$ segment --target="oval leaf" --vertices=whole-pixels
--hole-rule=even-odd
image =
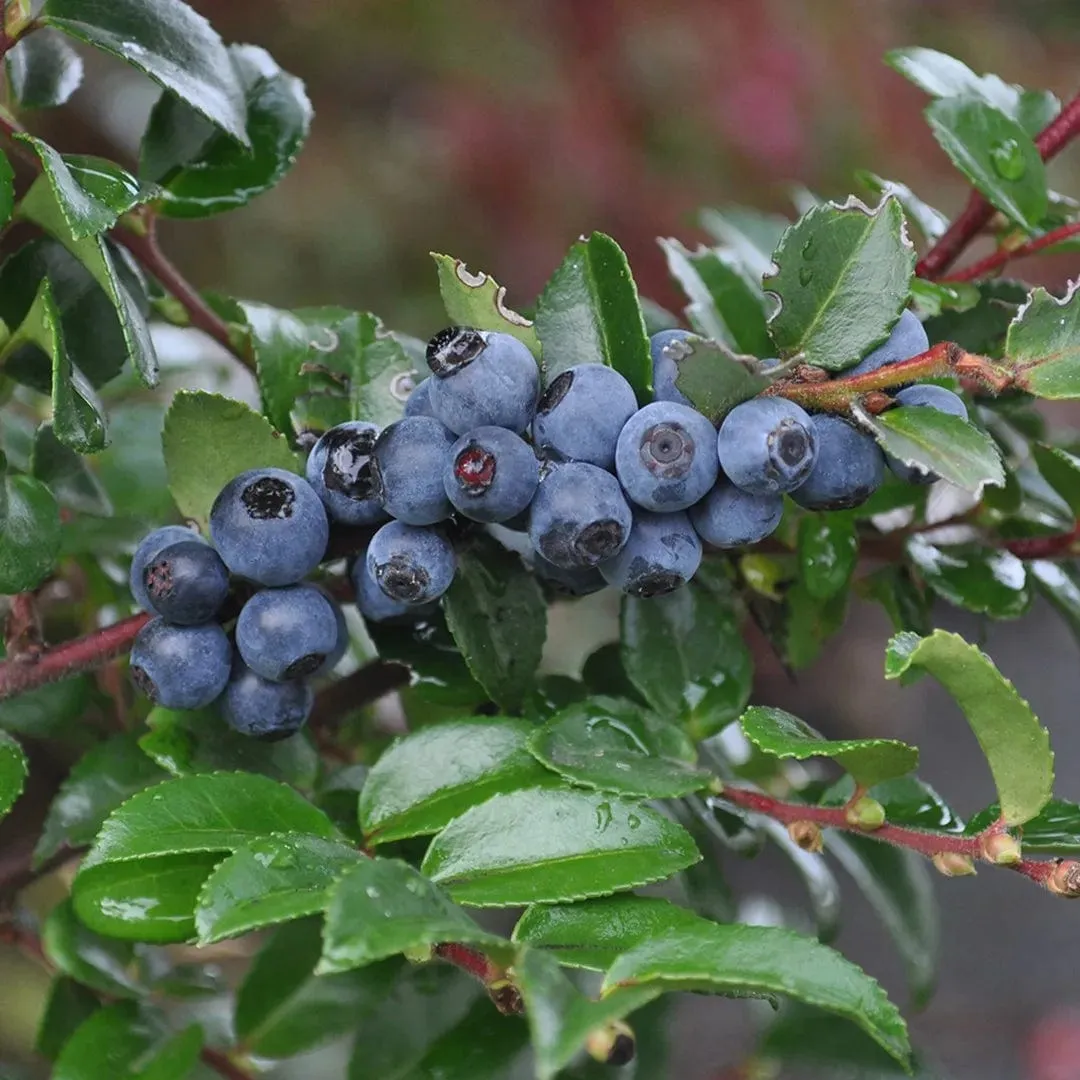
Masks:
[[[51,492],[37,480],[25,475],[5,475],[0,477],[3,487],[0,497],[0,594],[14,594],[36,588],[53,569],[59,552],[61,537],[59,509]]]
[[[69,898],[60,902],[48,915],[42,929],[42,945],[46,955],[53,965],[82,984],[111,996],[129,997],[138,995],[142,990],[138,981],[133,976],[134,949],[130,942],[111,940],[93,932],[80,923]]]
[[[816,599],[829,600],[845,590],[857,563],[859,546],[854,520],[849,516],[839,513],[809,514],[800,520],[798,534],[798,552],[800,567],[800,575],[807,592]]]
[[[1005,357],[1013,369],[1016,385],[1039,397],[1050,399],[1071,399],[1080,396],[1080,302],[1077,285],[1073,284],[1060,300],[1041,287],[1033,289],[1027,302],[1019,311],[1009,326],[1005,346]]]
[[[1030,608],[1032,596],[1024,563],[1008,551],[994,551],[975,546],[937,547],[920,535],[909,537],[905,546],[908,557],[920,576],[932,590],[945,600],[974,612],[1000,619],[1019,617]]]
[[[23,108],[38,108],[55,107],[65,104],[81,84],[84,70],[82,59],[59,33],[51,30],[40,30],[22,37],[6,56],[7,76],[15,99]]]

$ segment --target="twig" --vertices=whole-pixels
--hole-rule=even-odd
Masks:
[[[225,1080],[252,1080],[252,1076],[233,1061],[225,1053],[209,1047],[204,1047],[199,1057],[202,1063],[214,1070]]]
[[[1080,539],[1080,522],[1077,522],[1073,529],[1066,533],[1050,536],[1015,539],[1007,542],[1003,545],[1011,554],[1023,559],[1048,559],[1070,554]]]
[[[1013,248],[1002,248],[981,260],[959,271],[950,274],[942,280],[948,282],[965,282],[985,277],[1000,269],[1011,261],[1032,255],[1072,237],[1080,234],[1080,222],[1074,222],[1059,227],[1039,237]]]
[[[433,946],[433,955],[457,967],[482,982],[497,1009],[505,1015],[519,1015],[524,1013],[524,1003],[519,991],[508,976],[506,969],[479,950],[460,943],[444,943]]]

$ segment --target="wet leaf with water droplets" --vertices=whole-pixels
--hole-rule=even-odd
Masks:
[[[1031,605],[1032,598],[1024,562],[1006,551],[991,551],[970,545],[938,547],[917,534],[906,541],[906,552],[914,570],[938,596],[958,606],[999,619],[1015,618],[1025,613]]]
[[[1080,290],[1074,283],[1060,300],[1041,287],[1032,290],[1028,301],[1019,311],[1008,328],[1005,347],[1005,358],[1013,368],[1017,385],[1038,397],[1056,400],[1066,400],[1080,397]]]
[[[858,540],[854,519],[847,515],[837,512],[825,514],[808,514],[799,522],[798,549],[801,577],[809,594],[816,599],[827,600],[835,596],[846,588],[858,560]]]

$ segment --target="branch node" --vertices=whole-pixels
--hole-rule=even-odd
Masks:
[[[938,852],[932,855],[931,860],[935,868],[943,875],[947,877],[974,876],[977,871],[972,857],[954,852]]]
[[[885,823],[886,817],[885,810],[881,803],[868,796],[861,796],[850,802],[844,809],[845,821],[855,828],[866,831],[874,831],[882,827]]]
[[[813,822],[804,820],[791,822],[787,827],[788,834],[792,841],[802,850],[814,854],[822,853],[824,847],[823,834],[821,828]]]
[[[1071,859],[1058,861],[1045,881],[1046,888],[1053,894],[1070,899],[1080,898],[1080,862]]]
[[[982,857],[987,861],[999,866],[1011,866],[1019,864],[1022,860],[1022,855],[1020,842],[1006,831],[998,831],[993,827],[980,837],[980,849]]]

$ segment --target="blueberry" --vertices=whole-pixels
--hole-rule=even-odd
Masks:
[[[566,369],[554,378],[540,399],[533,425],[534,441],[540,451],[557,460],[582,461],[610,471],[614,469],[616,444],[622,428],[637,409],[635,394],[627,380],[613,369],[601,364],[583,364]]]
[[[409,604],[394,600],[385,594],[370,573],[365,555],[361,555],[352,562],[349,572],[354,591],[357,607],[360,613],[367,621],[376,622],[415,619],[419,611],[423,610],[423,606]]]
[[[725,477],[721,477],[711,491],[698,503],[689,510],[689,518],[695,530],[702,540],[716,547],[729,548],[757,543],[774,532],[780,522],[783,512],[783,497],[779,494],[755,495],[738,488]]]
[[[607,587],[607,582],[596,567],[561,567],[550,562],[538,553],[534,553],[532,559],[532,568],[535,576],[550,587],[552,592],[560,595],[572,597],[583,597],[598,592]]]
[[[553,466],[541,480],[530,509],[529,536],[534,550],[550,562],[562,568],[591,567],[617,554],[626,542],[632,523],[632,513],[618,482],[610,473],[589,464],[572,462]]]
[[[476,521],[494,523],[510,520],[523,512],[530,504],[539,481],[539,464],[533,451],[523,439],[505,428],[481,427],[463,436],[453,445],[443,467],[443,482],[446,495],[457,510],[466,517]]]
[[[894,399],[897,405],[904,407],[928,407],[965,420],[968,418],[968,411],[962,399],[955,393],[945,388],[930,384],[910,386],[898,392]],[[934,473],[915,466],[911,466],[890,455],[886,455],[887,464],[895,475],[909,484],[924,485],[935,482],[939,477]]]
[[[700,565],[702,557],[701,543],[685,512],[657,513],[636,509],[628,541],[620,553],[612,559],[600,564],[599,570],[608,583],[633,596],[644,598],[664,595],[673,591],[691,579]]]
[[[143,580],[143,576],[147,566],[163,549],[173,544],[186,541],[206,542],[198,533],[187,527],[174,525],[162,527],[146,535],[136,548],[129,571],[129,588],[137,604],[142,610],[153,611]]]
[[[929,348],[929,341],[925,329],[916,315],[909,310],[905,310],[893,328],[887,340],[871,352],[853,367],[842,373],[844,375],[856,375],[867,374],[889,365],[911,358],[924,352]]]
[[[193,537],[166,546],[145,566],[142,582],[153,612],[172,624],[195,625],[211,621],[217,614],[229,593],[229,578],[227,569],[216,551],[202,540]]]
[[[433,380],[429,377],[418,383],[411,392],[404,405],[404,413],[405,417],[418,416],[435,417],[431,404],[431,388]]]
[[[435,416],[458,436],[484,426],[499,426],[521,434],[527,429],[535,412],[539,390],[539,373],[536,361],[527,347],[509,334],[451,326],[433,337],[427,347],[427,362],[434,376],[430,390],[430,403]]]
[[[389,425],[379,436],[372,451],[372,465],[383,507],[392,517],[412,525],[430,525],[448,518],[454,511],[443,486],[443,468],[456,438],[440,421],[430,417],[414,416],[405,418]]]
[[[221,694],[228,682],[233,650],[220,625],[210,623],[199,626],[174,626],[157,617],[146,624],[137,634],[131,652],[131,676],[137,688],[157,705],[173,709],[197,709],[207,706]]]
[[[242,607],[236,626],[236,646],[245,663],[262,678],[281,681],[309,676],[318,670],[337,647],[339,636],[337,619],[330,601],[314,586],[303,584],[284,588],[261,590]]]
[[[365,421],[352,421],[331,428],[319,438],[308,457],[306,467],[306,479],[320,497],[331,519],[349,525],[371,525],[380,523],[387,518],[379,500],[376,480],[371,470],[370,455],[378,434],[378,426]]]
[[[341,606],[322,586],[316,586],[331,606],[334,615],[337,631],[337,640],[334,648],[326,657],[323,663],[312,673],[314,677],[330,674],[347,652],[350,644],[350,638],[348,626]]]
[[[813,417],[812,422],[817,444],[817,457],[814,466],[805,482],[790,495],[798,505],[811,510],[845,509],[861,505],[880,486],[884,477],[884,457],[873,438],[836,415],[821,414]]]
[[[313,690],[304,679],[278,683],[264,679],[238,660],[223,694],[222,711],[227,724],[237,732],[269,742],[278,741],[289,737],[301,729],[310,715],[314,699]]]
[[[303,478],[281,469],[266,468],[244,472],[228,483],[215,500],[210,514],[210,530],[213,543],[230,571],[262,585],[277,586],[292,584],[302,579],[315,568],[324,556],[328,539],[329,525],[323,504],[314,490]]]
[[[636,412],[624,426],[618,438],[616,453],[616,471],[620,482],[631,500],[643,508],[658,512],[671,512],[685,509],[703,497],[716,481],[718,473],[716,433],[710,421],[692,408],[670,401],[656,401]]]
[[[817,447],[811,418],[801,407],[780,397],[760,397],[744,402],[733,409],[722,422],[717,440],[718,455],[722,472],[737,486],[753,494],[773,494],[791,491],[805,480],[813,468]]]
[[[456,568],[456,558],[451,544],[438,530],[413,526],[395,520],[383,526],[372,538],[367,550],[366,561],[368,571],[381,590],[391,599],[409,605],[425,604],[438,598],[450,587]]]
[[[677,360],[683,358],[689,351],[683,343],[688,339],[695,336],[688,331],[680,329],[663,330],[652,336],[650,341],[653,369],[653,395],[655,401],[671,401],[690,407],[692,402],[677,388],[675,380],[678,374]]]

